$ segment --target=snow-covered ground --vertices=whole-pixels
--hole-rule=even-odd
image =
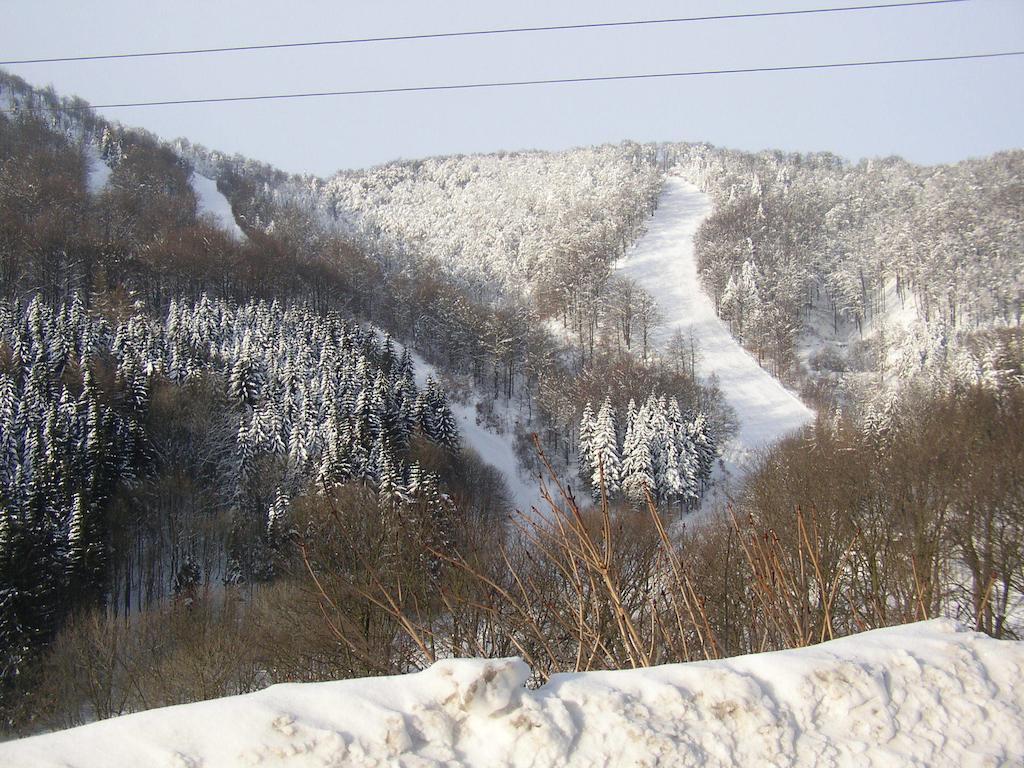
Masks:
[[[871,632],[805,649],[639,670],[558,675],[537,691],[523,688],[530,670],[517,659],[442,661],[422,673],[397,677],[275,686],[253,694],[145,712],[0,745],[0,763],[8,768],[66,768],[276,766],[680,766],[1010,766],[1024,763],[1024,645],[960,630],[951,620],[934,621]]]
[[[229,201],[219,190],[214,180],[196,172],[191,175],[190,182],[196,197],[199,215],[205,214],[211,217],[218,226],[226,231],[238,240],[244,240],[245,236],[235,219]]]
[[[712,301],[699,283],[693,239],[700,224],[712,211],[711,200],[693,185],[670,173],[667,178],[657,211],[649,223],[646,235],[629,251],[619,265],[619,273],[634,280],[656,300],[663,323],[651,334],[654,347],[663,349],[678,330],[688,340],[692,335],[698,349],[697,374],[705,379],[716,375],[723,397],[735,412],[739,428],[737,434],[723,449],[723,462],[727,476],[740,471],[756,451],[799,429],[813,419],[814,413],[770,374],[734,339],[728,328],[716,315]]]
[[[848,365],[851,348],[858,342],[874,340],[880,334],[885,334],[888,343],[885,364],[892,365],[901,350],[901,342],[916,330],[921,330],[925,324],[914,295],[906,290],[902,298],[897,290],[896,278],[886,278],[884,287],[882,305],[879,310],[864,321],[862,332],[853,322],[843,322],[836,327],[831,309],[823,302],[812,309],[806,324],[798,336],[796,348],[797,355],[804,367],[810,369],[815,369],[815,358],[823,356],[834,361],[842,361],[844,371]]]
[[[515,437],[510,418],[501,419],[510,428],[502,432],[493,431],[478,422],[476,406],[481,396],[474,390],[466,403],[449,400],[450,408],[458,423],[463,443],[473,449],[483,460],[502,474],[511,496],[510,500],[516,509],[528,512],[534,507],[541,508],[542,503],[538,478],[530,478],[523,472],[515,450]],[[422,389],[430,377],[440,382],[444,378],[434,366],[410,349],[415,367],[416,385]],[[401,352],[405,346],[393,341],[397,351]],[[384,332],[376,328],[377,334],[383,339]]]
[[[542,504],[538,478],[527,478],[521,467],[514,447],[515,436],[512,431],[497,433],[478,423],[476,406],[480,396],[474,392],[467,403],[450,402],[450,408],[458,423],[463,441],[478,453],[485,462],[501,472],[511,495],[511,500],[516,509],[528,512],[534,507],[541,508]],[[424,386],[428,375],[440,380],[437,370],[417,355],[413,354],[416,371],[417,386]]]

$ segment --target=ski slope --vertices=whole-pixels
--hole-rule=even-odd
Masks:
[[[935,621],[875,631],[803,649],[647,669],[558,675],[537,691],[524,688],[530,670],[518,659],[440,661],[424,672],[403,676],[321,683],[279,685],[251,694],[149,711],[0,745],[0,764],[8,768],[89,768],[275,766],[531,766],[778,766],[805,767],[985,766],[1022,765],[1024,752],[1024,645],[961,630],[950,620]]]
[[[655,348],[663,349],[678,330],[688,340],[692,334],[699,352],[696,367],[699,376],[706,379],[716,375],[724,399],[735,412],[739,427],[736,435],[723,449],[723,464],[727,474],[741,473],[758,450],[797,430],[812,420],[814,413],[761,367],[757,362],[733,337],[728,328],[716,315],[712,300],[703,290],[699,281],[693,240],[700,223],[712,212],[711,200],[693,185],[669,173],[656,213],[649,223],[646,235],[629,251],[619,265],[620,274],[633,279],[656,300],[663,323],[653,331],[652,340]]]
[[[86,179],[86,187],[89,193],[95,195],[100,193],[106,188],[112,173],[111,168],[104,162],[96,145],[87,141],[83,146],[86,159],[87,174]]]
[[[528,513],[533,507],[542,508],[539,478],[526,476],[523,472],[515,449],[515,433],[510,430],[500,433],[495,432],[478,423],[476,406],[481,397],[474,390],[466,403],[449,400],[449,407],[458,424],[462,441],[479,455],[483,461],[501,473],[510,494],[510,501],[515,509]],[[417,387],[424,388],[429,377],[440,383],[444,379],[434,366],[410,349],[413,360]],[[401,343],[391,340],[397,351],[401,353],[405,348]],[[386,332],[379,328],[375,328],[378,338],[383,339]]]
[[[215,224],[240,241],[245,240],[245,234],[238,225],[229,202],[225,196],[217,189],[216,181],[201,174],[194,172],[189,180],[196,198],[199,215],[211,216]]]
[[[542,507],[539,478],[525,478],[514,447],[515,435],[510,430],[500,434],[489,430],[477,422],[476,403],[480,400],[475,390],[468,403],[450,401],[449,406],[459,426],[460,434],[465,444],[472,448],[483,460],[501,473],[511,496],[510,500],[516,509],[525,512]],[[417,387],[424,387],[428,376],[440,381],[437,370],[413,352]]]

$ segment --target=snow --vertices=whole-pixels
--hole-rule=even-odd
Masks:
[[[193,173],[190,182],[196,197],[199,213],[210,215],[217,225],[239,240],[245,240],[245,234],[238,225],[234,217],[229,201],[219,190],[214,180],[199,173]]]
[[[108,183],[113,170],[104,162],[97,147],[88,141],[83,144],[87,165],[86,187],[89,193],[95,195],[102,191]]]
[[[459,402],[449,396],[449,406],[458,424],[462,440],[478,454],[484,462],[496,469],[502,474],[511,496],[510,500],[516,509],[526,512],[542,506],[539,478],[524,477],[515,447],[515,432],[510,429],[500,433],[492,431],[477,421],[477,403],[481,402],[481,396],[474,390],[466,402]],[[444,377],[436,368],[410,349],[415,368],[415,379],[418,387],[425,387],[428,377],[440,382]],[[405,348],[400,343],[392,341],[399,354]],[[499,419],[502,423],[511,424],[507,413],[504,418]],[[378,335],[383,339],[383,331],[377,329]],[[494,410],[500,410],[496,404]]]
[[[851,349],[857,342],[871,340],[884,333],[888,341],[885,364],[892,367],[902,351],[899,343],[917,330],[925,328],[926,324],[913,291],[905,290],[902,299],[897,289],[897,280],[893,277],[885,278],[881,310],[870,315],[863,323],[863,333],[851,322],[843,322],[835,327],[831,309],[824,302],[813,308],[805,325],[797,339],[797,356],[806,368],[812,368],[814,357],[829,353],[834,359],[848,361]]]
[[[663,348],[678,330],[686,338],[693,336],[698,346],[697,374],[705,379],[716,376],[724,399],[735,412],[739,428],[737,434],[723,449],[723,464],[727,474],[741,473],[758,450],[801,428],[814,418],[814,413],[770,374],[736,341],[725,324],[717,317],[712,300],[703,290],[699,282],[693,239],[701,223],[712,211],[711,199],[688,182],[670,173],[667,177],[657,211],[649,223],[646,235],[628,252],[619,265],[620,274],[631,278],[656,300],[663,323],[650,335],[655,348]]]
[[[475,391],[465,404],[450,399],[449,406],[458,423],[461,437],[483,460],[501,473],[509,490],[514,507],[527,512],[535,507],[540,508],[542,503],[538,478],[524,478],[515,448],[515,432],[496,433],[478,423],[476,405],[481,399]],[[436,369],[413,352],[417,386],[424,386],[428,375],[437,380],[441,379]]]
[[[951,620],[934,621],[875,631],[804,649],[637,670],[556,675],[537,691],[524,688],[530,670],[518,659],[441,661],[423,672],[402,676],[321,683],[279,685],[251,694],[145,712],[0,745],[0,763],[10,768],[157,766],[496,766],[818,766],[977,766],[1020,765],[1024,755],[1024,643],[1000,641],[958,628]]]

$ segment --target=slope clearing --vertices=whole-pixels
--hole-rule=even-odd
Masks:
[[[727,475],[740,472],[758,450],[799,429],[814,418],[814,413],[770,374],[734,339],[728,328],[716,315],[713,302],[700,285],[694,248],[694,236],[701,223],[712,211],[711,200],[693,185],[670,173],[667,178],[657,211],[648,224],[647,233],[626,255],[619,265],[620,273],[634,280],[656,300],[662,321],[651,336],[654,346],[663,350],[678,331],[688,342],[692,336],[698,352],[696,370],[699,376],[707,379],[715,375],[724,398],[735,412],[739,431],[723,449],[723,465]]]

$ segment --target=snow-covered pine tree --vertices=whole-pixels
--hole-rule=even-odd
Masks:
[[[274,500],[267,512],[267,530],[271,537],[280,536],[284,534],[286,525],[286,519],[291,500],[288,494],[281,484],[276,488]]]
[[[704,413],[698,413],[692,420],[687,429],[690,440],[695,450],[697,466],[697,478],[701,489],[705,488],[710,479],[714,464],[718,456],[718,450],[710,427]]]
[[[77,493],[72,497],[67,536],[65,570],[70,591],[75,598],[79,599],[98,594],[102,585],[106,569],[106,549],[100,536],[101,532],[97,519],[97,511],[86,506],[81,494]]]
[[[244,346],[240,356],[233,362],[228,380],[228,393],[231,398],[249,408],[254,408],[259,400],[263,389],[264,381],[263,372],[254,359],[248,347]]]
[[[384,339],[380,346],[379,357],[379,370],[386,376],[390,377],[393,373],[398,361],[396,356],[394,343],[390,333],[385,333]]]
[[[427,391],[428,406],[431,412],[431,420],[433,424],[433,441],[453,453],[458,453],[460,446],[459,432],[457,423],[449,405],[447,396],[443,389],[435,382],[429,379]]]
[[[592,404],[588,401],[585,405],[579,424],[578,437],[578,460],[579,476],[582,481],[586,482],[592,472],[592,446],[596,425]]]
[[[647,493],[655,494],[654,468],[651,447],[651,419],[646,407],[641,407],[634,415],[624,438],[622,468],[622,490],[626,497],[633,503],[638,505],[643,503]]]
[[[393,450],[388,440],[382,436],[377,446],[375,452],[377,460],[377,484],[378,498],[383,510],[392,510],[404,500],[406,494],[398,463],[393,455]]]
[[[621,461],[619,451],[614,409],[611,402],[610,397],[606,397],[602,404],[596,419],[592,437],[590,456],[590,474],[591,484],[595,491],[595,498],[600,492],[600,485],[603,478],[605,492],[608,498],[613,498],[619,491],[621,484]]]

